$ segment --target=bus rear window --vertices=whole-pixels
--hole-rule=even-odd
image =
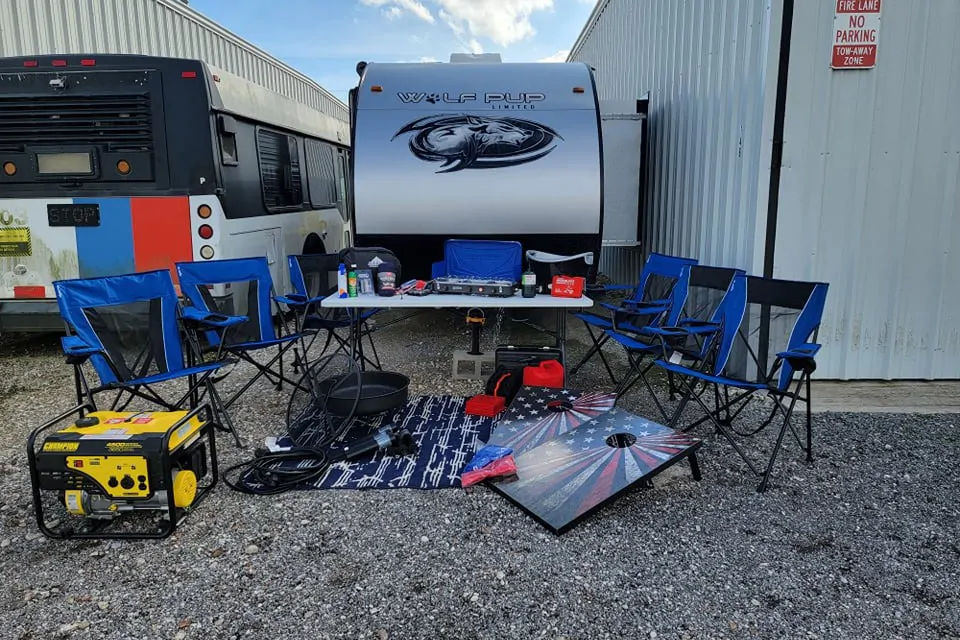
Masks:
[[[63,153],[36,153],[38,173],[42,175],[89,175],[94,172],[90,153],[78,152],[67,152]]]

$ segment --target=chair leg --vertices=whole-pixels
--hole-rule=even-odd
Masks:
[[[808,374],[805,381],[806,393],[805,403],[806,405],[806,439],[807,443],[806,450],[807,455],[805,460],[809,463],[813,463],[812,448],[812,408],[811,379]]]
[[[785,434],[790,425],[790,420],[797,401],[796,393],[792,398],[788,409],[783,409],[780,398],[775,398],[775,402],[781,409],[784,415],[783,421],[771,457],[763,474],[763,478],[757,490],[758,493],[763,493],[766,489],[774,465],[780,451]]]
[[[230,415],[213,383],[212,379],[208,377],[205,384],[211,403],[212,408],[219,421],[222,421],[222,429],[229,432],[233,435],[236,444],[239,448],[243,446],[235,426]]]

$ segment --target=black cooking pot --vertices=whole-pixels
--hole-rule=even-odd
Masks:
[[[388,412],[403,406],[408,400],[409,378],[403,374],[385,371],[371,370],[360,373],[359,381],[360,387],[360,397],[357,401],[357,392],[358,378],[356,374],[349,374],[325,379],[318,385],[317,392],[320,398],[326,398],[326,411],[337,416],[347,416],[351,414],[358,416],[368,416]]]

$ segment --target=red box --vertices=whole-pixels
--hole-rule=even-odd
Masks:
[[[553,277],[551,295],[554,297],[578,298],[582,296],[585,285],[585,277],[571,277],[558,275]]]
[[[504,410],[505,406],[505,398],[499,396],[485,395],[477,395],[467,400],[465,407],[465,414],[472,415],[490,417],[494,417]]]

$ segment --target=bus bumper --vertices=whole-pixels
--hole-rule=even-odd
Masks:
[[[0,333],[31,332],[61,332],[65,331],[65,325],[60,315],[56,300],[0,300]]]

